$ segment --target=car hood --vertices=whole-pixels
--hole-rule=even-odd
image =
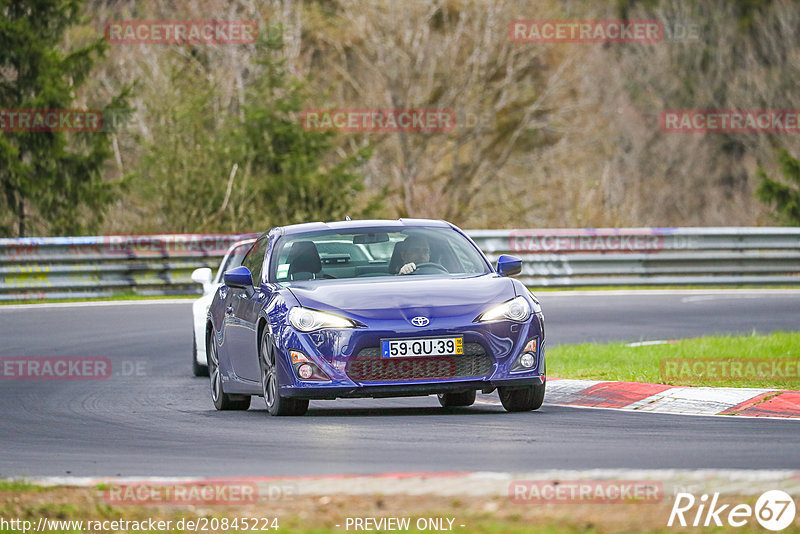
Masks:
[[[339,281],[329,280],[313,282],[294,282],[289,289],[302,306],[346,315],[359,321],[407,319],[420,315],[431,318],[473,314],[477,316],[493,304],[501,303],[515,296],[514,284],[510,279],[491,274],[480,276],[460,278],[418,277],[398,279],[393,277],[343,280]]]

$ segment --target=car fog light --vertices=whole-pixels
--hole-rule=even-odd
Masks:
[[[532,368],[535,363],[535,358],[533,354],[529,353],[525,353],[521,355],[519,361],[520,365],[525,368]]]
[[[309,361],[308,359],[302,352],[294,350],[291,350],[290,353],[291,358],[293,363],[307,362]]]
[[[299,367],[298,372],[301,378],[306,379],[310,378],[313,374],[313,370],[311,366],[307,364],[304,364]]]

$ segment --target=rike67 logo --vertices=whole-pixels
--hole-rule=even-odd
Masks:
[[[738,528],[744,526],[754,517],[763,528],[773,531],[780,531],[792,524],[795,518],[796,506],[792,497],[784,491],[778,490],[771,490],[762,494],[758,499],[754,507],[746,504],[731,505],[718,503],[719,493],[714,493],[709,502],[709,495],[703,494],[698,500],[692,493],[678,493],[667,524],[668,528],[676,524],[685,527],[690,525],[695,527],[726,526]]]

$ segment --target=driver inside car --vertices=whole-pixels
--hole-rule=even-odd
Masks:
[[[417,265],[430,262],[430,247],[428,241],[424,237],[417,235],[411,235],[403,241],[401,253],[402,260],[404,265],[400,269],[398,274],[402,275],[411,274],[417,269]]]

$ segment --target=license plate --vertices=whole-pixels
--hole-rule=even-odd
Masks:
[[[393,340],[382,340],[382,356],[385,358],[398,357],[417,357],[428,356],[463,355],[463,337],[448,337],[446,338],[425,338]]]

